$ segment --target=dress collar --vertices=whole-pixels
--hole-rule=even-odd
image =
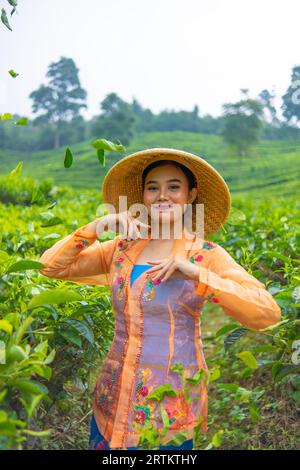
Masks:
[[[181,238],[174,239],[173,246],[170,255],[177,253],[183,256],[188,257],[191,250],[195,249],[196,245],[199,241],[203,242],[204,240],[200,239],[193,234],[187,231],[186,227],[183,227],[181,234]],[[139,255],[151,240],[151,236],[149,233],[147,238],[140,239],[132,241],[129,245],[123,252],[130,260],[134,264]]]

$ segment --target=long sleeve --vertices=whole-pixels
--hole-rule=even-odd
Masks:
[[[103,242],[99,242],[96,235],[85,230],[85,225],[57,242],[43,253],[39,260],[42,263],[47,267],[39,270],[45,276],[79,283],[97,285],[110,285],[109,276],[110,267],[115,250],[120,236],[116,236],[114,239]]]
[[[196,282],[196,292],[208,299],[219,304],[225,313],[251,330],[257,331],[277,323],[281,320],[281,309],[270,294],[266,289],[264,284],[259,281],[236,262],[224,248],[216,244],[216,248],[212,249],[212,257],[207,268],[198,266],[200,271],[198,282]]]

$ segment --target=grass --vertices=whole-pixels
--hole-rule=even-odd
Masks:
[[[90,145],[91,139],[72,146],[74,161],[72,168],[65,169],[63,165],[65,147],[56,150],[33,152],[19,152],[8,150],[0,150],[0,174],[10,172],[20,160],[24,162],[23,175],[30,175],[39,180],[48,177],[52,177],[56,184],[66,184],[78,189],[85,188],[101,188],[103,179],[109,168],[124,156],[139,150],[156,147],[170,147],[185,150],[201,156],[217,169],[225,179],[232,193],[247,194],[257,198],[261,197],[261,190],[265,189],[270,197],[278,195],[284,196],[293,195],[297,187],[300,174],[300,142],[288,141],[262,141],[254,147],[248,155],[241,159],[232,154],[224,144],[219,136],[204,134],[197,134],[189,132],[180,131],[175,132],[162,132],[144,133],[137,135],[124,153],[106,154],[106,167],[101,167],[97,159],[95,149]]]

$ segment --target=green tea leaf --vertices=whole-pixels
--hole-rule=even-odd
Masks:
[[[212,443],[214,447],[220,447],[222,442],[222,435],[224,434],[224,430],[220,430],[214,434],[212,438],[211,443]]]
[[[15,124],[18,125],[28,125],[28,118],[24,117],[23,118],[19,118],[16,122]]]
[[[156,388],[154,391],[147,395],[147,399],[154,399],[160,401],[167,395],[168,396],[177,396],[178,394],[177,390],[169,384],[165,384]]]
[[[45,213],[41,213],[41,227],[48,227],[58,225],[62,223],[63,223],[62,219],[53,215],[51,212],[47,212]]]
[[[12,325],[11,324],[11,323],[6,320],[2,319],[1,321],[0,319],[0,330],[5,331],[7,333],[11,334],[13,329]]]
[[[231,323],[229,324],[224,326],[217,331],[215,335],[216,338],[221,336],[239,327],[239,325],[235,323]]]
[[[11,69],[8,71],[10,75],[14,78],[18,76],[20,74],[16,73],[13,69]]]
[[[4,25],[11,31],[12,31],[12,29],[8,21],[7,15],[5,9],[2,8],[1,13],[1,20]]]
[[[23,432],[30,435],[38,437],[45,437],[50,435],[51,434],[51,430],[35,431],[26,429],[21,431]]]
[[[8,268],[7,273],[17,272],[22,271],[34,269],[41,269],[45,266],[43,264],[37,261],[33,260],[21,260],[13,264]]]
[[[17,166],[10,172],[8,176],[10,177],[8,178],[12,178],[19,177],[22,171],[23,163],[23,161],[19,162]]]
[[[72,166],[73,160],[73,155],[70,149],[71,148],[67,148],[65,154],[64,163],[64,167],[66,168],[70,168]]]
[[[28,392],[36,395],[43,394],[48,394],[48,388],[44,385],[36,381],[35,381],[28,379],[16,379],[18,380],[13,380],[12,383],[15,387],[22,391]]]
[[[5,121],[6,120],[11,120],[13,119],[13,115],[10,113],[5,113],[1,115],[1,120]]]
[[[92,146],[98,150],[98,149],[107,150],[113,152],[124,151],[126,150],[124,146],[120,144],[117,144],[108,140],[104,139],[95,139],[91,144]]]
[[[72,329],[68,329],[70,330],[61,330],[58,332],[60,336],[61,336],[72,343],[81,348],[82,348],[82,342],[80,337],[78,333]]]
[[[224,340],[224,346],[226,352],[241,336],[242,336],[246,334],[248,330],[245,328],[237,328],[228,335]]]
[[[104,149],[100,149],[102,148],[98,149],[97,150],[97,156],[99,161],[102,166],[105,166],[105,156]]]
[[[257,361],[255,357],[252,353],[251,351],[243,351],[236,354],[236,356],[240,358],[250,369],[256,369],[258,368]]]
[[[55,288],[56,289],[47,290],[42,292],[36,296],[32,298],[32,299],[29,303],[28,308],[32,309],[33,308],[43,305],[48,304],[52,305],[83,300],[82,296],[78,293],[70,290],[66,290]]]
[[[94,344],[95,338],[94,340],[94,335],[93,331],[85,322],[70,318],[66,319],[65,322],[63,322],[71,326],[81,335],[85,338],[92,344]]]

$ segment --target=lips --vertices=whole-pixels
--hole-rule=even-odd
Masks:
[[[172,207],[172,204],[159,204],[154,207],[157,209],[168,209]]]

